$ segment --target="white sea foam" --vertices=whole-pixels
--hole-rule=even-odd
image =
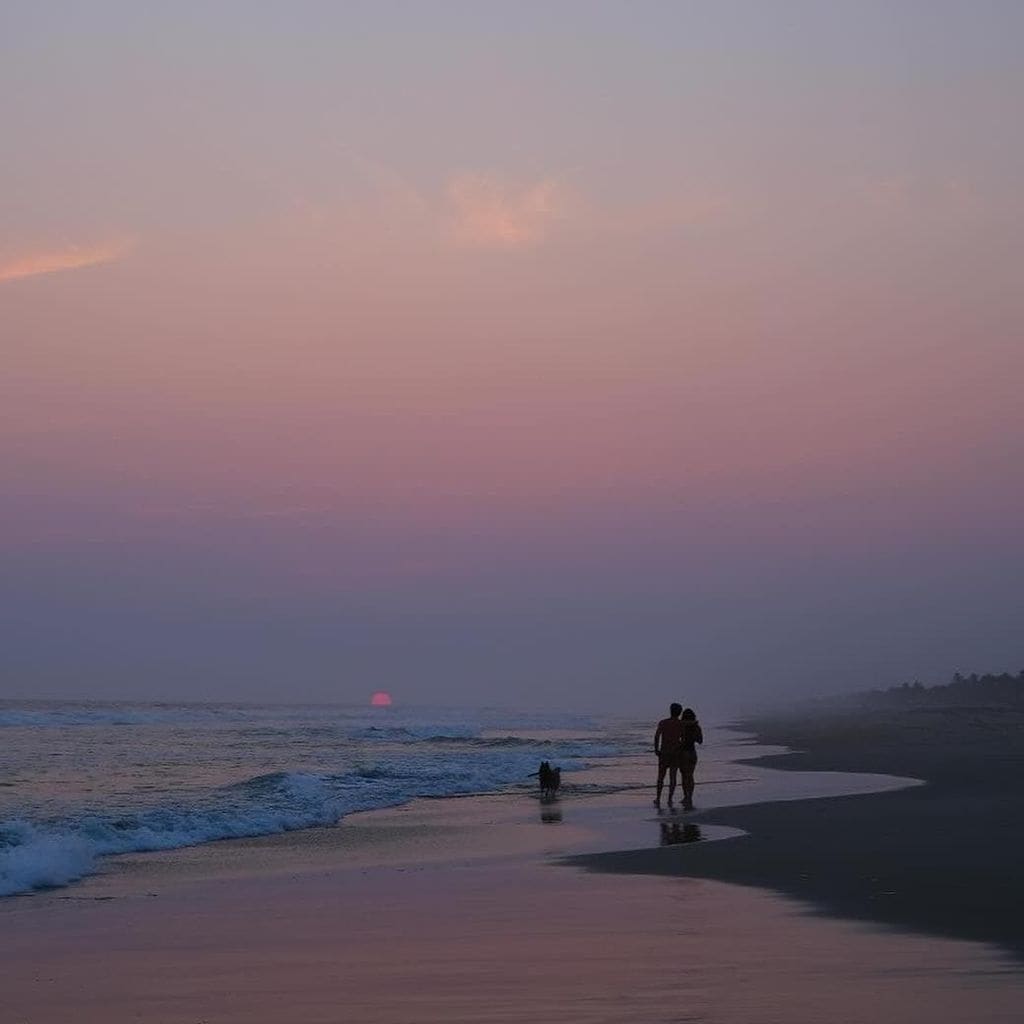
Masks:
[[[265,835],[335,823],[350,813],[400,804],[417,797],[462,795],[526,784],[541,757],[582,766],[586,757],[615,752],[616,747],[592,741],[536,741],[510,735],[481,739],[480,727],[464,721],[422,721],[368,727],[363,719],[347,726],[348,737],[342,743],[339,724],[329,727],[303,719],[300,724],[253,727],[247,722],[233,724],[225,735],[244,758],[264,761],[268,752],[281,757],[313,750],[320,759],[345,756],[344,770],[336,772],[301,770],[264,771],[228,785],[165,789],[154,782],[147,763],[98,800],[95,789],[83,788],[80,797],[60,804],[57,812],[16,813],[0,819],[0,896],[65,885],[94,871],[100,858],[117,854],[171,849],[231,838]],[[170,751],[179,761],[185,753],[205,766],[218,749],[203,734],[175,727],[176,746]],[[75,741],[70,748],[78,757],[93,756],[94,744]],[[130,747],[141,761],[148,740]],[[38,742],[25,748],[39,752]],[[119,728],[109,735],[125,737]],[[82,736],[76,728],[67,735]]]
[[[97,858],[113,854],[173,849],[222,839],[262,835],[334,823],[348,812],[391,803],[383,793],[370,800],[356,782],[347,797],[343,788],[333,789],[325,779],[301,773],[275,773],[232,787],[237,796],[225,791],[205,806],[164,806],[133,814],[88,814],[49,823],[32,823],[17,819],[0,822],[0,895],[64,885],[94,871]]]
[[[2,831],[15,845],[0,848],[0,896],[29,891],[34,889],[63,886],[93,872],[96,855],[89,843],[72,835],[45,832],[28,822],[14,820],[3,823]]]

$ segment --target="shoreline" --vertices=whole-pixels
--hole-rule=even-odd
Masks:
[[[7,767],[0,782],[0,899],[66,886],[103,871],[121,856],[191,848],[232,839],[249,839],[332,826],[360,811],[401,806],[414,799],[522,789],[542,756],[556,756],[573,766],[620,748],[625,738],[593,720],[570,728],[566,716],[522,713],[503,723],[493,711],[386,712],[344,709],[324,721],[300,705],[285,710],[263,706],[227,713],[207,706],[139,711],[115,705],[101,713],[76,704],[22,722],[23,706],[0,729]]]
[[[751,730],[762,744],[786,744],[799,749],[748,758],[742,763],[784,771],[866,771],[892,773],[923,779],[924,785],[877,793],[781,802],[775,801],[730,808],[701,808],[698,774],[698,809],[686,818],[695,823],[741,828],[747,835],[730,843],[690,846],[681,857],[659,850],[574,855],[565,861],[591,871],[698,878],[756,887],[799,901],[817,914],[915,933],[988,943],[1024,962],[1024,936],[1019,913],[1024,891],[1018,867],[1024,851],[1024,806],[1016,786],[1024,766],[1024,716],[996,708],[960,714],[948,708],[750,719],[738,725]],[[957,736],[952,750],[947,735]]]
[[[808,916],[800,906],[768,892],[712,880],[568,869],[570,858],[659,855],[682,864],[694,853],[721,853],[751,841],[687,842],[684,831],[697,825],[702,840],[735,835],[703,818],[657,816],[650,804],[651,758],[631,754],[569,778],[559,807],[519,793],[427,800],[352,816],[339,826],[125,858],[72,890],[14,899],[0,906],[0,956],[5,964],[5,1003],[16,1024],[65,1024],[69,1020],[159,1024],[276,1024],[293,1020],[308,1024],[537,1024],[611,1024],[666,1015],[723,1024],[819,1024],[840,1000],[846,1024],[901,1024],[923,1019],[1001,1024],[1011,1021],[1024,996],[1024,978],[982,945],[870,931],[853,923]],[[770,752],[740,739],[719,745],[704,762],[704,782],[726,818],[766,796],[800,807],[810,790],[837,793],[906,785],[909,780],[782,771],[745,764],[741,755]],[[633,855],[600,853],[624,845],[634,845]],[[678,820],[680,839],[664,835]]]
[[[204,842],[184,847],[106,855],[93,872],[63,886],[38,889],[2,897],[0,907],[56,901],[119,898],[166,886],[217,879],[226,881],[450,862],[617,854],[626,850],[647,850],[679,842],[668,838],[661,826],[700,821],[700,839],[710,841],[743,836],[744,827],[651,808],[649,796],[653,793],[651,757],[646,753],[622,753],[594,759],[587,767],[565,773],[560,798],[550,803],[538,799],[537,791],[520,787],[483,793],[417,797],[400,804],[351,812],[334,824]],[[919,784],[916,779],[883,773],[777,770],[774,762],[787,756],[784,746],[758,743],[731,726],[717,727],[711,757],[703,760],[700,784],[715,810],[882,792]]]

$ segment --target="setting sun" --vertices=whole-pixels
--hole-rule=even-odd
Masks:
[[[370,702],[371,706],[380,707],[384,707],[391,706],[393,702],[389,693],[384,691],[378,691],[373,694]]]

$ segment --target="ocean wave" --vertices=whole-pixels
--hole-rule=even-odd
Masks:
[[[244,712],[239,709],[204,706],[169,706],[151,705],[137,706],[112,704],[108,705],[80,705],[0,707],[0,728],[48,728],[192,724],[203,722],[225,722],[243,717]]]
[[[13,819],[0,823],[0,896],[63,885],[92,873],[99,858],[114,854],[168,850],[231,838],[258,836],[335,823],[348,812],[394,803],[383,794],[360,793],[359,781],[348,787],[333,787],[327,778],[309,773],[276,772],[246,780],[216,792],[205,805],[162,806],[136,813],[106,814],[88,813],[58,821],[42,823]]]
[[[479,728],[463,723],[456,723],[449,725],[430,723],[417,726],[412,725],[366,726],[353,729],[349,735],[354,739],[384,742],[407,742],[411,741],[428,742],[459,742],[471,741],[479,738]]]
[[[95,871],[104,856],[170,849],[226,839],[262,835],[333,824],[354,812],[397,805],[416,798],[457,796],[529,786],[541,760],[579,769],[589,758],[618,753],[621,747],[603,735],[572,739],[547,730],[593,730],[593,724],[579,716],[543,711],[522,714],[493,709],[396,708],[376,709],[339,705],[264,705],[83,702],[78,701],[0,701],[0,726],[12,727],[0,738],[9,765],[9,786],[0,789],[0,896],[65,885]],[[524,730],[540,731],[532,739]]]
[[[518,743],[503,748],[454,750],[444,756],[416,749],[366,761],[337,774],[282,770],[263,773],[207,792],[190,795],[187,802],[168,803],[142,810],[104,813],[84,811],[45,822],[14,818],[0,822],[0,896],[65,885],[96,871],[97,861],[109,855],[174,849],[232,838],[253,837],[334,824],[350,813],[398,805],[419,797],[443,797],[495,791],[526,783],[536,767],[536,752]],[[569,762],[583,755],[565,745],[558,755]]]
[[[26,821],[12,819],[0,824],[0,897],[38,889],[64,886],[89,874],[94,870],[96,855],[87,842],[59,832],[48,832]]]
[[[555,749],[573,752],[585,750],[591,751],[596,747],[593,740],[572,740],[514,735],[482,736],[479,730],[474,731],[456,725],[448,731],[437,732],[435,726],[412,728],[402,726],[388,727],[371,727],[359,729],[350,734],[350,738],[393,744],[425,743],[445,747],[461,747],[483,750],[513,748],[535,748],[541,751]]]

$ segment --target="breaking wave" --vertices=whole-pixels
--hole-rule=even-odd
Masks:
[[[168,793],[150,806],[79,807],[56,815],[16,814],[0,820],[0,896],[66,885],[95,871],[99,860],[110,855],[181,848],[230,838],[253,837],[334,824],[351,813],[401,804],[418,797],[458,796],[526,785],[540,758],[559,759],[565,766],[584,767],[586,758],[616,751],[595,741],[530,740],[509,735],[489,739],[474,735],[463,725],[447,734],[438,733],[436,724],[360,730],[363,740],[341,773],[279,770],[259,773],[219,787],[190,789]],[[388,740],[387,747],[371,741],[375,738]]]

